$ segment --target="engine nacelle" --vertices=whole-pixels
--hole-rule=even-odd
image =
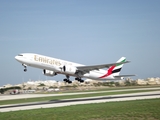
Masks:
[[[68,65],[64,65],[66,66],[63,66],[63,71],[68,74],[75,74],[77,70],[77,68],[73,66]]]
[[[44,75],[49,76],[54,76],[58,74],[56,72],[44,69],[43,72]]]
[[[121,80],[125,80],[125,78],[123,77],[121,77]]]

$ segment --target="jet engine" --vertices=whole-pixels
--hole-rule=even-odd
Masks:
[[[63,71],[68,74],[75,74],[77,70],[77,68],[73,66],[65,65],[63,67]]]
[[[49,76],[54,76],[58,74],[56,72],[44,69],[43,72],[44,75]]]
[[[125,80],[125,78],[123,77],[121,77],[121,80]]]

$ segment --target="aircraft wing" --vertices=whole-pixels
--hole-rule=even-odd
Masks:
[[[131,61],[124,61],[126,62],[121,62],[106,64],[97,65],[87,66],[79,66],[75,67],[79,70],[78,71],[84,72],[82,73],[88,73],[89,71],[102,69],[103,68],[108,68],[112,66],[122,64],[128,63]]]

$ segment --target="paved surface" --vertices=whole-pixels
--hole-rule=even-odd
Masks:
[[[12,111],[25,110],[34,109],[45,108],[49,108],[58,107],[74,105],[81,104],[99,103],[103,102],[120,101],[136,100],[141,99],[147,99],[160,98],[160,91],[154,91],[152,92],[148,92],[134,93],[130,94],[116,95],[105,96],[93,97],[82,98],[70,99],[63,100],[51,101],[42,102],[30,103],[20,104],[8,105],[4,105],[0,106],[0,112],[7,112]]]
[[[3,100],[19,99],[24,99],[27,98],[25,99],[29,98],[44,97],[57,96],[72,95],[85,94],[100,93],[114,92],[129,91],[134,91],[138,90],[136,91],[141,90],[160,90],[160,87],[155,87],[157,88],[144,88],[130,89],[115,90],[102,91],[90,92],[83,92],[69,93],[64,93],[50,94],[25,94],[11,95],[0,95],[0,101]]]

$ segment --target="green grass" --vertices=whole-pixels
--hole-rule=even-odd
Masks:
[[[112,95],[121,94],[134,93],[143,92],[156,91],[160,91],[158,90],[135,90],[133,91],[129,91],[113,92],[109,92],[107,91],[103,93],[96,93],[88,94],[74,95],[70,95],[58,96],[46,97],[30,98],[20,99],[10,100],[6,100],[0,101],[0,105],[15,104],[23,103],[32,102],[48,101],[54,100],[67,99],[79,98],[86,97],[90,97],[101,96]]]
[[[142,100],[132,101],[114,102],[110,102],[94,104],[79,105],[67,106],[68,107],[50,108],[44,109],[44,108],[33,110],[18,111],[12,112],[0,113],[0,120],[160,120],[160,99],[151,99],[149,100]]]

